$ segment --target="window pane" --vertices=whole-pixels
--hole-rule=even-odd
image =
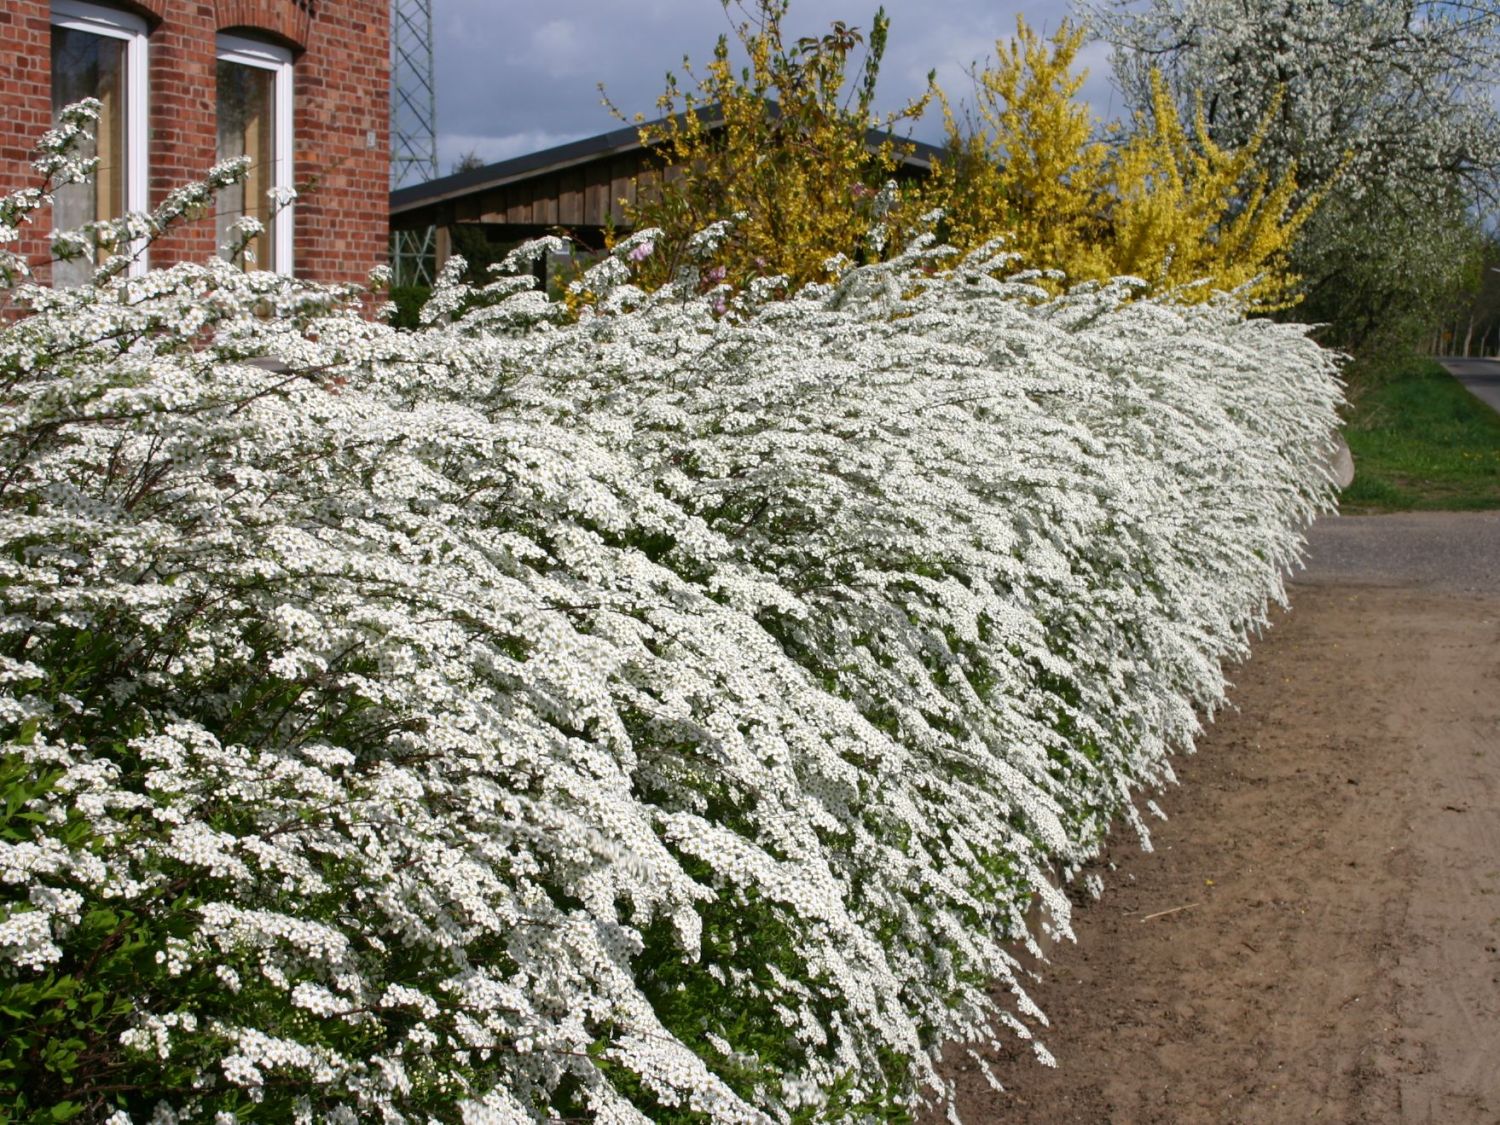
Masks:
[[[96,127],[97,139],[79,148],[81,157],[99,156],[99,165],[92,182],[64,186],[54,195],[54,225],[61,230],[75,229],[86,223],[118,217],[124,213],[127,156],[125,137],[126,105],[125,40],[57,26],[52,27],[52,106],[55,125],[63,107],[91,96],[101,101],[101,115]],[[54,285],[74,285],[87,281],[92,274],[92,262],[81,260],[54,265]]]
[[[273,270],[273,240],[269,234],[272,219],[268,190],[275,184],[274,163],[274,97],[275,73],[268,69],[220,60],[217,67],[218,160],[250,156],[249,172],[243,181],[221,191],[217,199],[216,228],[220,246],[228,239],[230,225],[247,213],[260,221],[267,232],[251,241],[247,249],[250,259],[241,263]]]

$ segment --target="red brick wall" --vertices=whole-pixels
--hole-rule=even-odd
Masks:
[[[213,3],[200,0],[168,0],[149,38],[149,91],[148,161],[151,204],[158,205],[170,190],[202,174],[215,161],[217,145],[215,106],[216,74],[216,15]],[[181,224],[152,247],[151,264],[159,267],[181,260],[205,260],[215,253],[215,221],[211,211],[195,219]]]
[[[214,162],[216,149],[215,94],[216,32],[264,36],[294,50],[294,183],[303,193],[296,205],[293,264],[296,275],[324,282],[359,280],[386,259],[389,170],[388,0],[141,0],[117,5],[147,16],[150,22],[148,162],[152,205],[174,187],[201,174]],[[50,124],[49,0],[5,0],[0,13],[0,139],[0,191],[34,183],[29,164],[35,138]],[[211,213],[182,226],[153,247],[152,265],[207,258],[214,253],[214,221]],[[47,255],[42,236],[24,248],[39,265]]]
[[[36,138],[51,125],[49,0],[6,0],[0,7],[0,79],[0,193],[34,185],[35,177],[30,167]],[[45,234],[25,239],[18,249],[34,262],[45,256]]]
[[[307,0],[216,0],[215,5],[217,22],[220,29],[233,27],[256,28],[272,33],[300,48],[306,48],[311,37],[313,2]],[[324,7],[339,7],[324,3]]]
[[[296,183],[308,188],[298,205],[295,253],[304,257],[309,266],[298,274],[320,281],[363,280],[372,267],[388,259],[389,167],[389,0],[261,0],[256,4],[241,0],[242,7],[310,8],[305,54],[296,66]]]

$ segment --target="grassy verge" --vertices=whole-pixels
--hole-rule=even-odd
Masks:
[[[1341,498],[1345,511],[1378,511],[1500,508],[1500,415],[1476,399],[1433,360],[1409,356],[1379,364],[1362,363],[1348,370],[1350,402],[1345,435],[1355,459],[1356,478]]]

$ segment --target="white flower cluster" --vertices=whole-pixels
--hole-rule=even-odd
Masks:
[[[64,291],[19,290],[33,314],[0,328],[0,671],[12,811],[0,841],[0,992],[54,973],[107,972],[130,918],[146,943],[101,1046],[119,1054],[98,1120],[231,1121],[238,1106],[278,1120],[510,1122],[583,1115],[603,1121],[857,1119],[863,1106],[947,1099],[932,1060],[943,1041],[1029,1034],[1011,943],[1028,940],[1026,917],[1067,935],[1066,881],[1169,766],[1224,694],[1220,660],[1240,655],[1300,553],[1300,530],[1332,497],[1323,463],[1339,395],[1332,360],[1295,328],[1245,319],[1234,306],[1130,302],[1125,283],[1053,299],[1008,274],[1004,255],[956,262],[923,247],[787,301],[712,306],[688,285],[647,296],[600,274],[601,305],[571,324],[512,278],[472,293],[448,275],[429,328],[408,334],[362,320],[345,296],[215,262]]]
[[[1144,5],[1108,0],[1076,0],[1078,12],[1113,48],[1111,59],[1133,106],[1149,105],[1149,71],[1159,69],[1180,95],[1201,90],[1204,116],[1216,139],[1242,143],[1258,130],[1269,104],[1282,106],[1262,138],[1262,153],[1277,174],[1294,168],[1300,185],[1322,187],[1339,178],[1356,200],[1388,190],[1397,182],[1410,190],[1444,191],[1452,176],[1492,178],[1500,165],[1500,114],[1490,94],[1493,58],[1500,43],[1500,9],[1489,3],[1457,6],[1437,0],[1358,4],[1332,0],[1305,0],[1290,6],[1270,0],[1152,0]]]

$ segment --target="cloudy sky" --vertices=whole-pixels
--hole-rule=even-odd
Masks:
[[[710,58],[714,41],[731,26],[718,0],[433,0],[440,175],[448,173],[456,160],[472,150],[489,163],[620,127],[600,103],[599,83],[623,112],[653,114],[668,69],[680,73],[684,54],[697,63]],[[922,91],[928,70],[936,68],[939,81],[955,100],[970,88],[967,66],[992,55],[995,39],[1012,34],[1018,12],[1037,28],[1052,32],[1068,12],[1067,0],[996,3],[989,0],[883,0],[892,25],[879,85],[882,107],[891,110]],[[824,33],[836,18],[867,31],[879,0],[793,0],[785,29],[788,39]],[[1119,103],[1110,86],[1107,48],[1091,43],[1081,57],[1091,74],[1084,93],[1101,115],[1115,117]],[[912,133],[920,140],[941,141],[941,113],[931,111]]]

